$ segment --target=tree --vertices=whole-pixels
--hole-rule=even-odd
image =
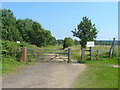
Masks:
[[[76,39],[75,38],[74,43],[75,45],[79,45],[79,41]]]
[[[94,23],[92,26],[92,23],[90,19],[86,17],[83,17],[81,22],[79,22],[81,23],[76,26],[78,27],[73,30],[75,31],[72,31],[73,35],[74,36],[79,38],[80,39],[80,43],[82,48],[86,48],[86,42],[89,41],[94,41],[94,40],[97,36],[98,31],[97,30]]]
[[[13,13],[9,8],[8,10],[4,9],[0,11],[1,13],[2,11],[2,19],[1,17],[2,25],[2,39],[12,41],[16,41],[20,40],[21,42],[22,38],[22,37],[19,31],[16,27],[16,18],[15,18]]]
[[[63,41],[65,40],[59,39],[58,38],[57,43],[59,46],[62,45],[63,45]]]
[[[57,41],[55,37],[51,37],[50,39],[50,43],[48,44],[52,45],[56,45],[57,43]]]
[[[40,23],[32,20],[32,19],[27,18],[25,19],[20,19],[16,20],[16,16],[15,18],[14,15],[12,11],[8,9],[8,10],[6,9],[2,9],[4,10],[0,10],[0,15],[2,15],[2,18],[0,24],[1,25],[0,28],[2,28],[2,39],[12,41],[23,41],[27,42],[31,44],[34,44],[40,47],[42,46],[49,45],[56,45],[57,43],[56,39],[54,38],[56,37],[53,37],[50,31],[46,30],[43,28],[42,27]]]
[[[72,38],[68,37],[66,37],[63,42],[63,49],[69,47],[69,46],[73,46],[74,44],[74,42]]]

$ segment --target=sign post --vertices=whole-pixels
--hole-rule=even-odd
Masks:
[[[87,47],[90,47],[90,60],[92,60],[92,47],[94,47],[94,41],[87,41]]]

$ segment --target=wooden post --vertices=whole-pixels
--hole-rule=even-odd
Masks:
[[[115,38],[113,38],[113,50],[112,57],[116,56],[115,55]]]
[[[68,63],[72,62],[71,61],[71,49],[69,47],[68,52]]]
[[[85,59],[85,50],[86,49],[82,48],[81,53],[81,58],[83,62]]]
[[[92,47],[90,47],[90,60],[92,60]]]
[[[26,62],[26,47],[22,47],[22,53],[21,60],[19,61],[23,62]]]
[[[109,55],[110,53],[110,57],[114,57],[115,53],[115,38],[113,38],[113,40],[110,50]]]

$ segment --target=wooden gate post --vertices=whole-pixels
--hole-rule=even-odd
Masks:
[[[19,61],[23,62],[26,62],[26,47],[22,47],[22,53],[21,60]]]
[[[72,62],[71,61],[71,49],[69,47],[68,52],[68,63]]]

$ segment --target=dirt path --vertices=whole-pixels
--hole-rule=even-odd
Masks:
[[[35,63],[35,64],[28,67],[27,67],[25,71],[19,74],[17,74],[9,76],[3,78],[2,83],[2,87],[5,88],[70,88],[74,81],[81,72],[85,69],[85,65],[83,64],[75,64],[59,63]]]

